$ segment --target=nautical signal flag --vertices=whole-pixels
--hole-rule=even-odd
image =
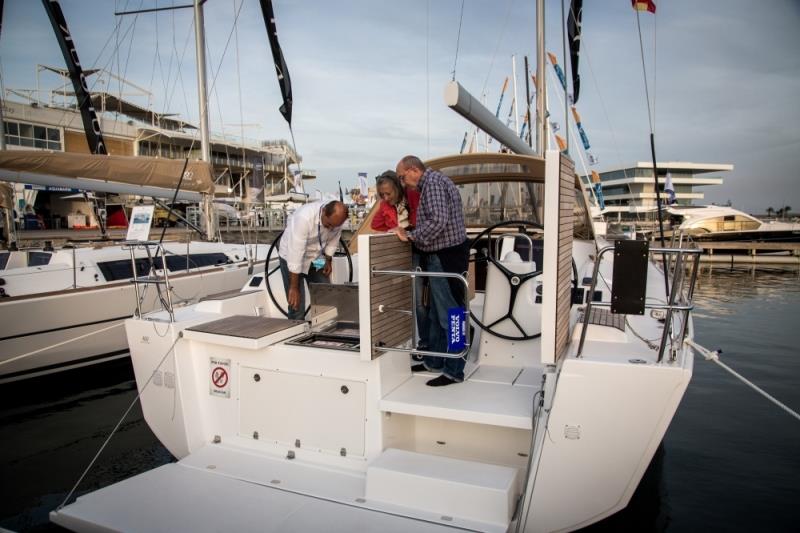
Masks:
[[[566,139],[557,134],[555,134],[555,138],[557,143],[559,147],[559,150],[563,152],[567,150],[567,143]]]
[[[656,6],[654,0],[631,0],[632,7],[638,11],[647,11],[651,13],[656,13]]]
[[[566,80],[565,75],[559,64],[556,55],[550,52],[547,52],[548,57],[552,65],[563,88],[566,89]]]
[[[359,172],[358,175],[361,196],[367,197],[369,193],[368,191],[367,174],[366,172]]]
[[[676,203],[676,196],[672,180],[671,172],[666,172],[666,179],[664,189],[667,195],[668,199],[667,205],[672,205]]]
[[[301,170],[293,170],[293,177],[294,191],[300,193],[304,193],[303,175]]]
[[[574,117],[579,134],[580,137],[585,150],[589,150],[591,147],[587,136],[582,126],[581,119],[575,107],[571,107],[573,117]]]

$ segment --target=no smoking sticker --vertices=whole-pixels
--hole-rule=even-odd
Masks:
[[[210,395],[230,398],[230,359],[222,359],[210,357],[210,377],[209,384]]]

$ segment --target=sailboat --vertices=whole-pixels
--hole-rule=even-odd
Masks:
[[[160,243],[158,256],[131,244],[103,243],[96,246],[55,250],[7,250],[0,253],[0,383],[72,369],[128,356],[127,342],[122,332],[123,320],[136,312],[147,312],[157,307],[156,302],[166,298],[175,306],[204,299],[222,297],[230,291],[239,291],[256,266],[264,261],[266,247],[214,242],[215,230],[211,201],[214,189],[208,132],[202,5],[195,6],[199,95],[200,101],[202,161],[174,160],[140,156],[105,155],[102,137],[69,32],[57,1],[45,4],[71,72],[84,123],[88,142],[94,154],[86,154],[30,150],[0,150],[0,181],[45,184],[96,191],[131,194],[148,197],[195,202],[204,205],[204,232],[208,241]],[[158,287],[138,292],[131,279],[148,274],[161,276],[170,275],[171,285],[167,295]]]
[[[466,359],[465,382],[438,389],[424,386],[430,376],[411,372],[410,354],[425,353],[415,347],[415,278],[429,274],[412,269],[411,248],[391,234],[360,234],[353,262],[334,259],[334,284],[311,285],[307,321],[285,319],[286,304],[276,258],[267,257],[267,267],[230,298],[139,315],[125,322],[145,421],[177,461],[85,495],[51,513],[53,522],[76,531],[116,530],[269,531],[565,531],[587,526],[626,506],[667,429],[693,373],[691,298],[698,264],[695,250],[650,248],[645,241],[619,241],[613,245],[593,235],[584,190],[569,156],[557,150],[533,151],[454,80],[445,90],[446,104],[514,152],[461,154],[430,159],[425,164],[450,176],[462,195],[474,267],[467,274],[446,274],[467,289],[463,309],[475,331],[467,333],[463,320],[454,320],[450,335],[461,343],[443,356]],[[673,258],[665,270],[650,259],[655,255]]]

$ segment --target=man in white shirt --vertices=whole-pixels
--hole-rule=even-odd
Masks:
[[[304,320],[305,311],[305,287],[301,282],[301,278],[311,282],[329,282],[332,268],[332,258],[337,248],[341,235],[342,226],[348,215],[347,207],[341,201],[332,201],[327,203],[319,202],[310,203],[296,209],[288,219],[279,247],[280,266],[289,309],[288,319]]]

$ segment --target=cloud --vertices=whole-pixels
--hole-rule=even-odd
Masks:
[[[431,157],[457,152],[469,124],[442,104],[442,92],[454,68],[460,83],[479,99],[485,86],[487,108],[495,109],[503,79],[511,74],[511,55],[516,54],[522,95],[522,57],[527,54],[534,68],[535,10],[530,2],[476,0],[464,4],[463,20],[458,0],[361,1],[319,2],[276,0],[275,7],[278,29],[293,83],[295,136],[306,167],[318,170],[320,189],[334,190],[338,179],[354,181],[359,170],[375,175],[409,152]],[[723,175],[725,185],[702,189],[710,200],[732,201],[747,210],[762,210],[777,197],[800,207],[800,188],[795,183],[800,111],[794,100],[800,92],[800,4],[793,0],[778,0],[755,4],[749,0],[661,1],[656,16],[640,15],[651,103],[655,98],[658,159],[735,164],[735,171]],[[635,13],[627,2],[584,3],[581,100],[577,106],[601,169],[649,159],[649,127]],[[153,93],[153,108],[181,113],[197,122],[194,53],[190,10],[116,18],[108,1],[62,0],[62,5],[84,65],[107,65]],[[281,101],[258,2],[206,2],[209,76],[220,67],[211,103],[212,127],[239,135],[239,121],[258,126],[245,128],[246,137],[289,139],[288,127],[278,112]],[[6,2],[0,52],[5,87],[34,87],[36,64],[64,64],[41,5],[37,2]],[[547,48],[561,56],[560,0],[546,0]],[[550,104],[553,120],[563,123],[563,109],[551,91]],[[233,37],[221,62],[239,4],[238,45]],[[114,4],[118,9],[156,6],[152,0]],[[179,72],[174,51],[189,45]],[[136,28],[125,38],[113,31],[118,22],[123,33],[136,19]],[[511,91],[504,98],[503,117],[511,101]]]

